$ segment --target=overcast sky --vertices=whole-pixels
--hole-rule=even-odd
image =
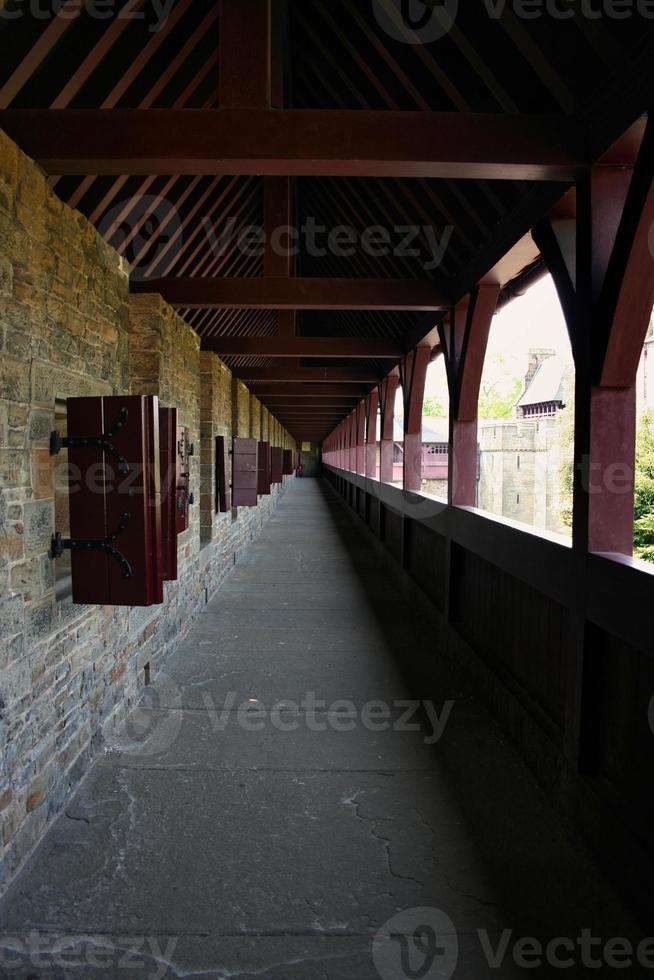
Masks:
[[[514,376],[523,377],[526,373],[528,353],[531,348],[549,348],[571,362],[572,358],[566,325],[552,278],[548,276],[535,285],[523,296],[508,304],[494,318],[490,335],[487,357],[487,364],[491,363],[497,354],[505,360],[506,370]],[[439,357],[429,368],[425,394],[439,397],[443,403],[447,404],[447,384],[443,358]]]

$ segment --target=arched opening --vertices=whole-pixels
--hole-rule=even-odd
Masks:
[[[392,483],[402,487],[403,481],[404,439],[404,398],[401,383],[397,388],[394,405],[393,444],[393,476]]]
[[[449,393],[445,359],[440,355],[428,365],[422,416],[422,493],[447,500],[448,491],[449,447]]]
[[[477,500],[480,509],[543,531],[571,536],[574,438],[574,362],[565,320],[552,277],[546,276],[523,295],[504,307],[494,318],[491,328],[479,395],[479,454]]]
[[[637,408],[634,528],[634,556],[654,564],[654,313],[647,331],[637,377]]]

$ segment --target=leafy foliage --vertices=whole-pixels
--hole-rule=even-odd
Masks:
[[[560,516],[564,526],[571,529],[573,524],[574,452],[575,424],[575,402],[574,387],[571,383],[566,391],[566,406],[561,413],[559,434],[560,440],[560,485],[559,508]]]
[[[422,415],[428,417],[443,417],[447,414],[441,401],[436,396],[427,396],[424,401]]]
[[[641,417],[638,428],[636,448],[635,518],[634,537],[635,554],[641,559],[654,562],[654,411],[648,409]]]
[[[478,411],[479,419],[508,419],[513,417],[516,403],[522,394],[524,385],[523,379],[515,373],[515,359],[502,353],[495,352],[486,356],[480,388]]]

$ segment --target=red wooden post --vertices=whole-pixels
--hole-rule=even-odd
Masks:
[[[395,402],[397,389],[399,382],[399,369],[394,369],[384,380],[379,387],[379,403],[381,419],[380,448],[380,482],[393,483],[393,458]]]
[[[420,346],[408,354],[400,369],[401,373],[404,407],[403,490],[417,491],[421,488],[422,452],[422,413],[427,369],[430,361],[431,351],[430,346]]]
[[[356,468],[356,472],[361,475],[365,475],[366,428],[366,403],[364,399],[357,406],[355,412],[356,438],[356,458],[355,462]]]
[[[368,478],[375,479],[377,475],[376,446],[377,440],[377,418],[379,403],[379,390],[375,390],[368,395],[366,402],[366,435],[365,458],[365,474]]]
[[[348,418],[349,440],[348,466],[349,472],[356,472],[357,466],[357,411],[355,408]]]
[[[478,454],[478,398],[491,323],[496,310],[500,289],[498,284],[481,285],[470,297],[466,297],[452,312],[449,327],[449,342],[447,346],[448,372],[450,388],[450,430],[449,501],[452,505],[475,506],[477,502]]]
[[[649,241],[654,221],[654,125],[649,121],[634,168],[600,164],[578,185],[577,251],[574,263],[566,262],[554,226],[543,221],[534,235],[553,275],[567,322],[576,363],[574,508],[573,513],[573,544],[579,552],[632,554],[635,468],[636,375],[654,299],[654,260]]]

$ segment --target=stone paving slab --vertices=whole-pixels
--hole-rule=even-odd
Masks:
[[[106,980],[107,976],[135,980],[160,980],[201,976],[205,980],[365,980],[402,980],[398,941],[376,943],[376,932],[361,935],[339,934],[326,935],[240,936],[95,935],[50,934],[33,946],[38,950],[39,980]],[[456,969],[464,980],[489,980],[489,967],[481,941],[477,935],[445,936],[443,948],[456,956]],[[14,966],[12,977],[35,980],[34,968],[21,942],[10,937],[7,941],[14,944],[4,954]],[[513,980],[534,975],[534,971],[519,970],[509,957],[503,963],[499,980]],[[437,959],[429,980],[451,980],[451,966],[439,966]],[[502,937],[490,935],[487,940],[493,950],[501,945]],[[539,971],[538,977],[554,977],[555,973]],[[415,961],[417,970],[425,959],[418,957]],[[380,971],[380,963],[386,971],[384,979]]]
[[[380,548],[344,503],[315,480],[294,483],[274,517],[159,677],[77,792],[0,904],[0,976],[46,980],[199,976],[225,980],[405,980],[425,963],[415,942],[436,936],[436,951],[426,980],[510,980],[522,976],[561,977],[561,969],[520,969],[513,963],[514,942],[523,937],[577,937],[585,927],[606,938],[638,935],[630,918],[581,845],[554,813],[535,781],[487,713],[471,700],[467,682],[438,655],[438,638],[425,598]],[[441,712],[448,701],[452,710],[437,742],[425,744],[432,730],[374,732],[359,721],[352,732],[335,731],[332,701],[348,698],[359,712],[373,698],[392,706],[391,722],[399,717],[394,699],[411,696],[411,664],[417,659],[423,667],[420,695]],[[249,731],[237,721],[240,698],[260,699],[266,707],[261,731]],[[313,715],[299,704],[310,690],[328,703]],[[298,701],[276,715],[288,732],[272,723],[269,708],[282,698]],[[484,954],[507,941],[502,965],[493,969]],[[230,692],[237,702],[222,719],[219,713]],[[599,976],[576,963],[569,976]],[[30,951],[29,942],[51,949],[43,958]],[[308,716],[327,725],[325,732],[310,730]]]

